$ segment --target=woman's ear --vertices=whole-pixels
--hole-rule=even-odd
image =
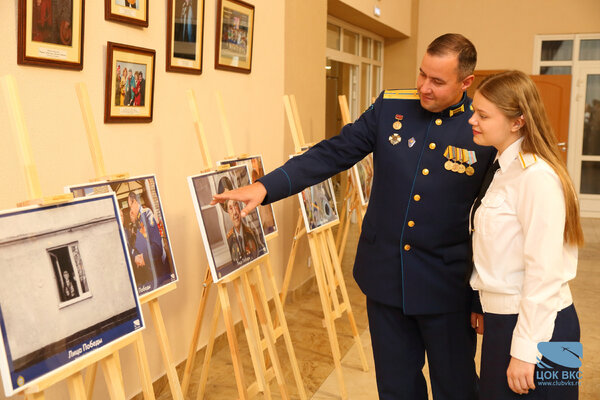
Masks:
[[[525,121],[523,115],[521,115],[515,119],[511,128],[511,131],[516,132],[520,130],[525,124]]]

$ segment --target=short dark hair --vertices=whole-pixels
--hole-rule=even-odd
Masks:
[[[448,33],[438,37],[430,43],[426,50],[428,54],[438,56],[452,54],[456,54],[458,57],[458,75],[461,80],[472,74],[475,68],[477,60],[477,52],[472,42],[461,34],[452,33]]]
[[[128,195],[129,202],[130,201],[136,201],[139,205],[140,203],[140,201],[138,196],[134,191],[130,191]]]

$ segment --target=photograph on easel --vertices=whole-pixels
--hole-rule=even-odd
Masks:
[[[129,250],[129,254],[134,273],[136,285],[140,296],[154,291],[177,280],[176,269],[157,183],[154,174],[110,181],[97,182],[67,187],[65,191],[73,193],[74,197],[82,197],[97,194],[114,192],[116,195]]]
[[[308,234],[315,229],[335,223],[339,221],[339,217],[336,204],[335,196],[331,179],[328,179],[320,183],[307,188],[298,194],[302,212]]]
[[[240,211],[244,208],[244,204],[237,201],[229,200],[220,204],[210,205],[214,195],[250,184],[249,172],[246,165],[232,167],[223,171],[214,171],[194,176],[188,177],[188,181],[214,283],[218,282],[230,274],[268,253],[266,242],[259,214],[256,209],[251,212],[245,217],[241,217]]]
[[[254,183],[261,177],[265,175],[263,166],[262,157],[260,154],[247,157],[232,159],[221,160],[216,163],[219,165],[227,165],[231,166],[242,165],[246,165],[250,172],[250,183]],[[267,237],[277,231],[277,227],[274,214],[273,208],[271,204],[264,206],[260,206],[257,208],[261,219],[263,231]]]
[[[356,164],[352,168],[352,175],[354,183],[358,189],[360,195],[361,203],[364,206],[368,205],[371,192],[373,177],[373,156],[371,152],[370,154]]]
[[[2,334],[0,349],[0,368],[5,394],[9,397],[33,384],[40,378],[47,377],[59,368],[91,353],[116,340],[142,328],[144,324],[125,244],[125,238],[114,194],[107,194],[50,206],[36,206],[0,212],[0,253],[2,278],[0,282],[0,326]]]

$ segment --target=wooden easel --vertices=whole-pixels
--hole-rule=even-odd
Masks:
[[[152,384],[143,340],[142,331],[137,331],[69,364],[41,379],[35,384],[25,389],[25,400],[44,400],[44,390],[59,382],[66,381],[68,389],[70,400],[83,400],[91,398],[84,383],[82,371],[91,366],[96,366],[98,362],[102,367],[111,400],[125,400],[125,393],[118,355],[119,350],[131,344],[135,345],[136,352],[144,396],[148,399],[153,399]],[[30,143],[14,76],[8,75],[1,78],[2,87],[7,101],[12,126],[16,133],[25,170],[29,200],[19,203],[17,206],[58,204],[71,201],[73,197],[72,193],[46,197],[43,197],[35,164],[33,160]]]
[[[232,359],[238,392],[240,399],[244,400],[263,392],[267,398],[271,398],[269,384],[272,379],[276,379],[283,399],[289,398],[275,346],[278,337],[283,336],[300,398],[307,399],[291,340],[282,305],[277,295],[278,291],[269,256],[265,255],[217,283],[218,295],[213,313],[197,395],[197,399],[203,399],[206,388],[209,367],[213,351],[219,317],[219,304],[224,318],[229,346]],[[231,303],[226,283],[231,283],[235,291],[256,378],[252,384],[246,386],[231,309]],[[194,332],[189,350],[182,383],[183,393],[187,395],[202,323],[210,288],[214,283],[208,267],[204,279]],[[206,168],[213,164],[206,143],[204,129],[199,117],[197,104],[193,91],[189,90],[187,94],[194,121],[195,130]],[[274,296],[275,311],[280,325],[275,328],[271,317],[260,265],[265,267],[268,283]],[[226,120],[221,96],[217,92],[217,99],[228,155],[234,154],[229,128]],[[267,349],[272,366],[267,367],[264,353]],[[227,170],[229,166],[221,166],[219,170]],[[258,327],[259,321],[261,326],[262,339]]]
[[[171,283],[159,289],[145,295],[140,296],[140,304],[146,304],[148,305],[157,337],[171,392],[173,399],[178,400],[184,399],[180,384],[175,367],[165,326],[159,303],[159,298],[177,288],[175,283]],[[86,130],[90,152],[94,166],[96,177],[93,181],[110,181],[128,178],[129,174],[107,175],[106,172],[103,157],[99,141],[95,122],[90,103],[86,85],[83,83],[76,84],[76,90]],[[92,366],[88,372],[87,388],[89,398],[91,398],[97,366]],[[153,389],[151,393],[144,394],[145,398],[150,399],[154,399]]]
[[[343,377],[339,344],[335,327],[335,320],[341,317],[343,312],[347,313],[354,339],[358,349],[363,371],[368,371],[368,366],[352,310],[343,275],[337,249],[333,237],[332,228],[334,224],[330,224],[314,230],[307,234],[308,241],[314,265],[315,274],[324,316],[324,324],[327,330],[342,400],[348,398],[347,392]],[[293,95],[284,95],[284,104],[294,143],[297,150],[304,148],[303,137],[297,134],[302,131],[298,111]],[[293,239],[291,251],[280,296],[284,304],[287,293],[297,250],[298,242],[306,233],[301,211]]]
[[[362,226],[362,221],[366,212],[366,208],[362,205],[359,192],[359,183],[354,180],[349,170],[346,189],[343,200],[342,210],[340,214],[340,224],[336,238],[336,246],[338,250],[338,256],[341,260],[343,256],[353,212],[356,211],[359,219],[359,227]],[[345,95],[340,95],[338,98],[342,119],[343,125],[346,125],[352,122],[350,115],[347,99]]]

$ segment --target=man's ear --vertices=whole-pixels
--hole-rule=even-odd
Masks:
[[[464,91],[468,89],[472,84],[474,80],[474,75],[472,74],[462,80],[462,90]]]

